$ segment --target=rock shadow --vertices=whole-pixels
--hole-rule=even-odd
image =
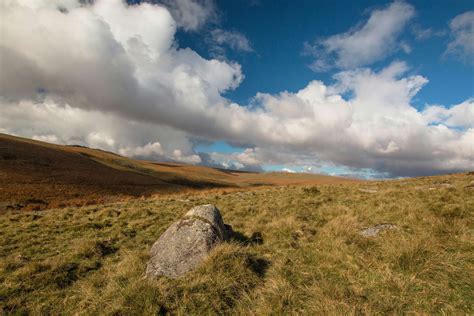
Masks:
[[[247,267],[255,273],[262,279],[265,275],[265,274],[270,265],[270,261],[256,256],[252,254],[246,258],[245,263]],[[249,237],[242,233],[238,231],[232,231],[229,240],[239,242],[245,246],[260,245],[264,243],[263,237],[261,232],[256,232],[252,233]]]
[[[250,237],[248,237],[244,234],[240,232],[236,231],[233,231],[230,237],[230,240],[236,241],[241,243],[245,245],[259,245],[263,244],[264,241],[261,232],[256,232],[252,233]]]
[[[246,260],[246,264],[249,269],[251,270],[261,278],[263,278],[265,275],[270,265],[270,261],[267,260],[262,258],[258,258],[254,256],[249,256]]]

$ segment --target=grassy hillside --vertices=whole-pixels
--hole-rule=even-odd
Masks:
[[[464,174],[392,181],[281,187],[275,187],[227,192],[217,190],[139,199],[77,208],[72,207],[35,212],[12,211],[0,213],[0,306],[3,313],[90,314],[212,314],[216,313],[261,314],[395,314],[405,313],[426,314],[474,314],[474,245],[473,241],[474,175]],[[163,278],[153,281],[143,279],[148,252],[152,244],[168,226],[193,206],[212,202],[221,209],[225,222],[231,224],[238,233],[235,239],[218,246],[199,269],[178,280]],[[360,236],[359,231],[365,227],[386,222],[399,226],[370,239]]]
[[[211,188],[234,188],[261,185],[343,183],[356,180],[317,175],[236,172],[176,163],[159,163],[131,159],[100,150],[77,146],[62,146],[6,135],[0,133],[0,211],[15,209],[37,210],[60,207],[89,205],[127,198]]]

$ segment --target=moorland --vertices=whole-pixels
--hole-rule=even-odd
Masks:
[[[97,314],[121,315],[164,314],[241,314],[250,315],[273,314],[472,314],[474,310],[474,245],[473,241],[474,173],[468,173],[383,181],[363,181],[325,176],[293,174],[266,174],[235,172],[188,165],[133,160],[102,151],[74,146],[60,146],[1,135],[0,140],[1,203],[4,207],[0,212],[0,312],[7,314]],[[224,219],[236,231],[233,238],[215,247],[199,268],[176,280],[164,277],[153,280],[143,278],[150,246],[169,226],[194,206],[209,203],[218,206]],[[369,238],[360,234],[361,230],[382,223],[392,223],[397,227]]]

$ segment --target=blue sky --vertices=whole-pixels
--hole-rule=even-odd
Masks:
[[[229,59],[238,61],[242,66],[246,78],[237,89],[226,94],[230,99],[244,104],[258,92],[277,93],[284,90],[297,91],[306,85],[308,81],[318,79],[329,83],[336,70],[325,73],[315,73],[308,66],[310,58],[302,54],[304,43],[321,37],[325,37],[344,32],[367,19],[370,10],[390,4],[390,1],[248,1],[216,1],[221,15],[219,21],[222,28],[241,32],[251,41],[254,51],[249,53],[229,51],[227,55]],[[413,71],[428,77],[430,81],[417,96],[416,105],[422,107],[427,103],[439,103],[447,105],[457,104],[474,95],[474,79],[472,65],[461,62],[455,58],[442,56],[450,39],[448,24],[451,19],[460,14],[474,8],[472,1],[408,1],[416,8],[416,16],[400,37],[411,46],[412,50],[409,54],[400,51],[381,61],[370,66],[381,69],[395,59],[403,60],[413,67]],[[201,32],[182,32],[177,33],[179,45],[185,47],[190,47],[204,56],[210,56],[209,48],[203,40],[206,35]],[[433,36],[427,39],[417,40],[411,29],[416,27],[426,29],[431,29],[435,32],[446,32],[441,36]]]
[[[112,151],[132,158],[182,162],[224,168],[261,171],[311,172],[366,177],[406,177],[474,170],[474,4],[470,1],[406,1],[160,0],[141,1],[137,0],[6,0],[0,13],[0,26],[2,30],[0,92],[0,132],[61,144],[77,144]]]

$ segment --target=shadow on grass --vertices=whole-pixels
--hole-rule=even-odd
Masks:
[[[271,262],[263,258],[259,258],[251,254],[245,261],[247,267],[254,272],[261,278],[265,276],[265,274]],[[238,242],[245,246],[259,245],[263,244],[263,237],[261,232],[256,232],[252,233],[250,237],[248,237],[244,234],[237,231],[233,231],[230,240]]]
[[[258,258],[253,256],[251,256],[247,258],[246,263],[247,267],[255,273],[258,277],[263,278],[265,275],[270,265],[270,261],[267,260],[262,258]]]
[[[261,233],[259,232],[255,232],[249,237],[248,237],[242,233],[237,231],[233,231],[230,240],[236,241],[244,245],[259,245],[263,244],[263,237]]]

